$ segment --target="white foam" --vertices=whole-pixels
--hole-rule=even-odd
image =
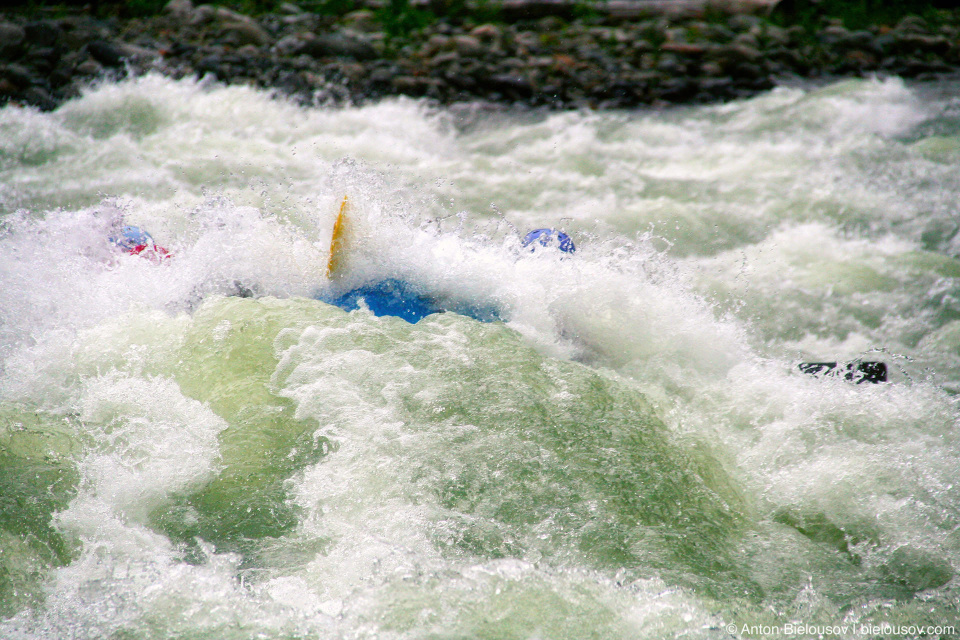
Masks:
[[[215,634],[236,624],[269,634],[398,635],[483,627],[478,621],[517,600],[527,611],[612,611],[608,635],[711,634],[712,609],[687,590],[654,580],[624,586],[605,571],[553,567],[534,558],[450,560],[430,533],[433,522],[414,498],[418,454],[442,440],[436,433],[411,437],[399,415],[406,400],[430,406],[432,390],[397,383],[408,362],[337,343],[349,332],[326,325],[284,335],[274,385],[341,448],[291,478],[288,486],[305,519],[256,558],[260,577],[241,585],[238,557],[206,549],[207,564],[193,567],[148,521],[149,509],[210,479],[218,470],[218,435],[227,426],[205,406],[183,395],[168,372],[198,304],[217,293],[308,297],[337,288],[324,277],[333,222],[343,196],[348,195],[356,228],[345,286],[392,277],[411,281],[438,298],[499,307],[510,329],[551,358],[574,359],[647,395],[680,441],[713,452],[741,487],[759,548],[781,542],[796,553],[744,555],[759,581],[811,616],[835,615],[823,593],[842,590],[845,579],[870,584],[898,544],[923,549],[960,566],[956,536],[956,405],[944,388],[957,370],[955,236],[949,235],[960,185],[948,156],[930,160],[913,141],[944,107],[897,80],[859,80],[818,90],[786,89],[720,106],[647,113],[564,113],[479,123],[458,132],[456,116],[407,99],[343,110],[304,109],[255,91],[147,77],[93,89],[50,115],[9,107],[0,111],[0,354],[0,400],[76,418],[89,429],[77,495],[56,522],[83,546],[69,566],[51,571],[46,611],[24,612],[3,629],[28,629],[19,637],[98,636],[156,627],[172,635]],[[773,517],[783,511],[821,517],[839,529],[872,531],[859,568]],[[889,362],[893,384],[872,386],[802,376],[794,367],[800,359],[840,360],[857,356]],[[163,264],[115,253],[107,239],[119,220],[144,227],[175,255]],[[575,256],[521,250],[519,239],[528,228],[563,227],[579,245]],[[451,361],[470,361],[470,338],[455,328],[433,336]],[[405,335],[414,329],[395,319],[373,320],[359,312],[343,321]],[[244,327],[220,323],[209,336],[216,343]],[[384,611],[395,602],[414,602],[410,613]],[[813,559],[816,583],[800,584]]]

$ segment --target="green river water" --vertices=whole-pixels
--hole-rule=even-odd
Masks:
[[[98,87],[48,114],[9,105],[0,110],[0,637],[15,639],[355,639],[960,638],[960,234],[960,92],[956,84],[911,86],[893,78],[787,89],[724,105],[641,112],[509,113],[397,100],[360,108],[301,108],[250,89],[147,77]],[[454,313],[434,314],[415,324],[324,304],[328,247],[338,205],[347,194],[354,228],[345,283],[402,278],[435,296],[498,309],[503,321],[485,323]],[[885,361],[890,381],[874,385],[800,374],[800,361]],[[118,253],[106,238],[120,221],[148,229],[174,256],[161,264]],[[521,249],[522,233],[537,227],[563,228],[578,243],[575,255]]]

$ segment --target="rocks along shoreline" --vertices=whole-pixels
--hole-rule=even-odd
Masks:
[[[14,12],[0,13],[0,104],[12,103],[50,110],[94,82],[154,71],[175,78],[191,76],[229,84],[244,84],[272,90],[306,104],[361,104],[396,95],[425,97],[441,104],[472,102],[555,108],[628,108],[640,106],[716,102],[748,96],[780,84],[807,80],[879,75],[931,81],[956,74],[960,66],[960,10],[942,10],[935,23],[911,14],[893,25],[880,24],[857,30],[846,29],[839,19],[823,18],[815,31],[800,25],[783,27],[759,14],[653,16],[619,19],[606,15],[590,15],[568,21],[552,16],[504,22],[440,19],[399,36],[391,36],[380,12],[361,9],[342,16],[319,15],[286,3],[276,12],[253,17],[214,5],[193,5],[190,0],[172,0],[160,15],[144,18],[96,18],[81,11],[55,17]]]

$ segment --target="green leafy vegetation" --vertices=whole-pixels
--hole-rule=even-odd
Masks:
[[[376,14],[387,34],[394,37],[401,36],[422,28],[436,21],[436,16],[430,11],[418,9],[412,6],[408,0],[389,0]]]
[[[820,26],[824,18],[839,18],[848,29],[859,29],[872,25],[881,24],[894,25],[907,15],[917,15],[929,21],[939,22],[940,8],[946,7],[947,3],[928,0],[784,0],[777,5],[773,15],[774,21],[783,24],[799,24],[813,30]]]

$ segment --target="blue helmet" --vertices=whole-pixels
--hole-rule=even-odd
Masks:
[[[536,250],[535,242],[544,247],[555,246],[561,251],[567,253],[574,253],[576,249],[572,239],[566,234],[558,230],[546,228],[541,228],[529,232],[523,240],[522,245],[525,248],[529,246],[531,251]]]
[[[135,226],[124,226],[119,236],[110,238],[110,242],[123,249],[128,250],[133,250],[138,246],[151,244],[154,242],[152,236],[147,232]]]

